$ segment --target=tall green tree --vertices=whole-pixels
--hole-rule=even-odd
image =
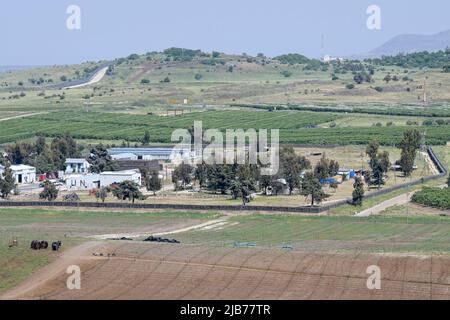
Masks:
[[[379,154],[379,159],[380,165],[382,169],[383,173],[385,173],[386,174],[389,170],[390,166],[391,168],[390,156],[389,152],[385,151],[384,151]]]
[[[178,183],[181,182],[181,185],[182,189],[185,189],[187,184],[188,184],[192,181],[193,167],[190,165],[183,162],[173,171],[172,176],[172,181],[174,184],[176,189],[178,189]]]
[[[106,148],[102,145],[98,145],[90,150],[90,154],[87,160],[91,164],[90,171],[93,173],[100,173],[106,171],[116,171],[118,166],[116,162],[112,160],[111,156],[108,153]]]
[[[355,180],[354,185],[354,189],[352,194],[353,204],[353,205],[357,206],[361,206],[362,204],[363,199],[365,191],[364,190],[364,184],[361,178],[359,177],[358,176]]]
[[[198,164],[197,164],[194,171],[194,177],[197,182],[199,185],[199,191],[206,186],[208,179],[208,167],[205,162],[203,162]]]
[[[366,148],[366,153],[369,157],[370,161],[369,160],[369,164],[372,170],[373,170],[373,165],[376,160],[377,160],[379,149],[380,144],[379,143],[377,140],[372,140]]]
[[[244,180],[242,181],[238,179],[231,181],[230,191],[235,199],[240,198],[241,198],[243,205],[245,205],[250,201],[250,197],[251,193],[255,191],[255,186],[252,181],[248,180]]]
[[[421,133],[416,129],[411,129],[413,130],[408,130],[404,132],[403,138],[400,144],[401,154],[400,164],[403,172],[406,177],[408,177],[412,174],[417,153],[420,148],[422,139]]]
[[[44,188],[42,192],[39,194],[39,198],[42,199],[44,199],[50,202],[56,200],[58,196],[59,191],[58,190],[55,186],[54,184],[49,181],[46,181],[44,184]]]
[[[144,195],[140,192],[139,187],[139,185],[133,181],[122,181],[124,182],[119,183],[116,188],[114,188],[112,192],[114,196],[123,201],[128,200],[132,202],[133,203],[135,203],[135,200],[141,200],[145,199]]]
[[[143,179],[146,189],[153,192],[153,195],[156,195],[156,192],[162,189],[162,182],[159,176],[159,174],[158,170],[152,170],[148,171],[143,172]]]
[[[11,171],[10,165],[11,164],[7,163],[5,165],[3,174],[0,174],[0,193],[1,197],[5,199],[9,197],[9,196],[15,188],[16,185],[12,170]]]
[[[213,164],[208,166],[208,179],[207,186],[208,190],[215,192],[219,191],[223,194],[225,194],[229,188],[233,179],[234,175],[233,169],[231,165],[225,165]]]
[[[311,200],[311,207],[313,207],[315,203],[320,203],[324,200],[330,196],[323,191],[322,186],[318,177],[311,172],[307,172],[302,179],[301,188],[300,194],[305,196]]]
[[[4,149],[7,155],[7,159],[10,163],[14,165],[27,163],[33,156],[35,149],[33,145],[31,143],[27,142],[17,142],[13,145],[8,146]]]
[[[325,153],[320,160],[316,165],[314,168],[314,175],[320,180],[329,178],[335,176],[339,171],[339,165],[338,161],[327,159]]]
[[[54,138],[50,146],[51,151],[53,155],[55,165],[59,171],[65,169],[65,162],[67,158],[77,158],[81,157],[81,150],[78,146],[76,142],[70,134],[67,133],[61,136]]]
[[[144,145],[148,145],[150,142],[150,134],[148,130],[146,130],[144,134],[144,136],[142,140],[142,142]]]
[[[305,157],[296,155],[294,148],[290,146],[291,147],[285,147],[281,150],[280,154],[281,176],[285,179],[288,186],[290,195],[292,195],[294,189],[299,188],[301,183],[300,178],[302,171],[303,171],[311,167],[310,163]]]

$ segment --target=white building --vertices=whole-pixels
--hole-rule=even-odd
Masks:
[[[87,160],[83,159],[74,159],[68,158],[65,163],[66,165],[66,169],[65,173],[68,174],[80,173],[83,174],[88,173],[90,165]]]
[[[69,175],[65,177],[65,181],[67,189],[68,191],[74,190],[78,191],[83,190],[90,190],[100,188],[100,175],[98,174],[72,174],[74,175]]]
[[[132,181],[136,183],[137,183],[140,187],[142,183],[141,179],[142,179],[140,171],[137,169],[133,170],[131,170],[112,172],[102,172],[100,175],[100,186],[102,187],[106,187],[116,183],[120,183],[124,181]]]
[[[22,185],[23,184],[31,184],[36,182],[36,169],[33,167],[26,165],[11,165],[10,169],[11,168],[13,176],[15,180],[16,184]],[[5,167],[1,165],[0,166],[0,174],[3,175]]]
[[[111,155],[112,160],[120,160],[124,161],[129,160],[133,161],[138,160],[138,156],[132,153],[119,153],[121,154],[117,154]]]
[[[184,150],[173,148],[153,148],[114,148],[108,149],[108,153],[113,160],[145,160],[149,161],[153,160],[164,161],[169,161],[175,164],[178,164],[184,161],[189,161],[193,159],[197,156],[200,156],[189,150]]]
[[[90,190],[109,186],[116,183],[120,183],[126,181],[132,181],[136,183],[140,186],[142,184],[140,171],[136,169],[137,170],[131,170],[112,172],[103,172],[99,174],[77,174],[69,175],[65,177],[65,181],[67,190],[72,191]]]
[[[338,57],[333,57],[329,55],[324,55],[326,56],[323,56],[322,60],[323,62],[328,63],[333,61],[337,61],[341,62],[345,61],[345,59]]]

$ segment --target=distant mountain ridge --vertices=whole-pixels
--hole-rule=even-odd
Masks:
[[[370,51],[367,55],[371,57],[392,56],[401,53],[411,53],[425,51],[433,52],[434,51],[444,50],[448,47],[450,47],[450,29],[445,31],[431,35],[425,35],[407,34],[396,36],[382,45]]]

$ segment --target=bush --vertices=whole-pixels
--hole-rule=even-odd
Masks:
[[[383,87],[378,86],[374,88],[377,92],[383,92]]]
[[[287,70],[285,70],[279,73],[285,77],[290,77],[292,74],[293,73]]]
[[[202,75],[197,73],[194,78],[196,79],[194,80],[201,80],[203,76]]]
[[[437,188],[429,188],[427,187],[422,190],[414,194],[412,198],[412,202],[423,205],[427,206],[446,210],[450,210],[450,188],[443,188],[445,189]]]
[[[80,197],[76,193],[72,193],[70,194],[64,195],[63,200],[65,202],[78,202],[80,201]]]

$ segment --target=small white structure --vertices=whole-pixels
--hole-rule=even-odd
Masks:
[[[324,55],[322,59],[322,60],[324,63],[328,63],[333,61],[337,61],[342,62],[346,60],[340,57],[333,57],[330,55]]]
[[[66,165],[66,169],[65,173],[68,174],[80,173],[83,174],[88,173],[90,165],[87,160],[83,159],[74,159],[68,158],[65,163]]]
[[[25,184],[31,184],[36,182],[36,168],[32,167],[33,166],[24,165],[20,164],[22,165],[11,165],[11,170],[16,183],[20,185]],[[0,166],[0,175],[4,174],[5,167],[1,165]]]

